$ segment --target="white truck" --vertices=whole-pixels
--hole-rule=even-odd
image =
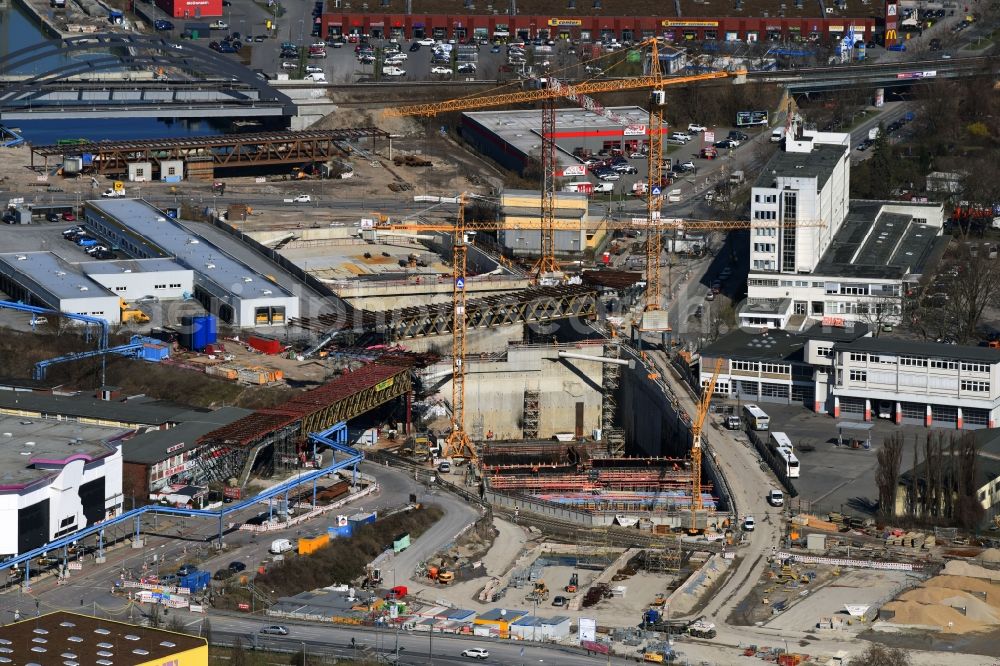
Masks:
[[[290,540],[286,539],[278,539],[273,541],[269,549],[272,554],[282,554],[293,550],[293,546]]]
[[[311,203],[312,200],[310,195],[306,194],[302,194],[295,197],[283,199],[284,203]]]
[[[783,127],[773,129],[770,138],[770,142],[775,143],[779,143],[784,140],[785,134],[785,128]]]
[[[879,134],[879,127],[877,126],[870,129],[868,133],[868,140],[874,141],[878,138]]]
[[[100,195],[104,198],[112,198],[125,197],[126,193],[125,190],[116,190],[111,188],[108,188]]]

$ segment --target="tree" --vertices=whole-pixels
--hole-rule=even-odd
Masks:
[[[248,659],[241,637],[236,636],[232,645],[229,664],[232,666],[248,666]]]
[[[879,511],[883,517],[892,518],[895,514],[896,497],[903,451],[904,439],[902,433],[897,432],[889,436],[884,442],[877,455],[876,483],[879,499]]]
[[[958,440],[955,453],[956,459],[952,461],[957,479],[958,490],[954,508],[953,518],[958,525],[964,529],[971,530],[977,527],[983,519],[984,510],[978,498],[977,478],[979,459],[979,450],[976,444],[975,436],[970,433],[965,433]]]
[[[910,656],[906,651],[899,648],[892,648],[880,645],[872,644],[862,653],[848,662],[848,666],[911,666],[911,661]]]
[[[883,124],[879,122],[878,129],[878,134],[874,142],[869,174],[868,189],[872,198],[879,199],[889,199],[897,184],[897,176],[895,162],[890,143]]]
[[[874,337],[878,337],[885,326],[899,321],[903,306],[902,295],[887,295],[885,296],[877,296],[859,304],[859,318],[867,324]]]
[[[976,337],[979,324],[986,308],[1000,301],[1000,262],[989,260],[984,252],[978,252],[973,256],[968,245],[963,247],[956,256],[953,266],[958,269],[958,275],[951,283],[947,293],[947,300],[944,308],[956,324],[955,334],[958,342],[963,344]]]

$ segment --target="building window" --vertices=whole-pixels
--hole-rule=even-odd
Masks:
[[[986,393],[990,392],[990,385],[989,381],[961,380],[961,390],[969,392]]]
[[[778,279],[750,279],[748,282],[749,286],[764,287],[778,287]]]
[[[867,372],[860,370],[850,370],[850,381],[855,382],[867,382]]]
[[[956,361],[949,361],[938,359],[929,359],[929,367],[933,369],[945,369],[952,370],[957,369],[958,365]]]
[[[761,363],[761,371],[765,373],[778,374],[789,374],[790,370],[790,366],[786,364]]]
[[[927,359],[923,358],[908,356],[901,356],[899,361],[901,366],[922,367],[927,367]]]
[[[168,167],[168,176],[172,176],[176,175],[176,167],[170,166],[172,167]]]
[[[777,229],[773,227],[759,227],[755,229],[755,235],[763,237],[769,237],[773,238],[777,236]]]
[[[781,384],[776,384],[765,382],[761,383],[761,393],[762,397],[778,398],[789,399],[789,386]]]
[[[143,178],[144,176],[144,168],[140,167],[137,167],[135,171],[136,178]]]
[[[807,304],[808,303],[804,302],[797,301],[793,303],[794,314],[799,315],[807,315]]]
[[[840,290],[840,294],[845,295],[867,295],[867,287],[863,285],[841,285]]]
[[[154,285],[154,289],[166,289],[168,285],[164,284],[156,284],[158,285]]]
[[[989,373],[989,367],[987,364],[962,362],[961,366],[961,370],[964,372]]]
[[[172,283],[168,286],[170,286],[170,288],[181,288],[183,284],[179,283]]]
[[[832,347],[816,347],[816,354],[821,357],[828,358],[832,357]]]
[[[867,362],[867,354],[861,353],[850,353],[850,360],[854,362]]]
[[[773,253],[775,249],[775,245],[772,243],[754,243],[754,251],[756,252]]]
[[[756,372],[758,369],[758,362],[738,361],[734,360],[732,363],[732,369],[735,370],[751,371]]]

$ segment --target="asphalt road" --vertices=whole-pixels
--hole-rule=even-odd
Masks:
[[[82,572],[71,572],[70,585],[58,585],[54,577],[34,581],[30,594],[14,590],[0,596],[0,618],[9,619],[16,608],[23,616],[34,612],[37,598],[41,610],[86,608],[109,611],[123,608],[126,604],[123,598],[111,595],[111,588],[126,569],[138,576],[143,572],[165,573],[173,570],[183,562],[195,559],[203,570],[214,571],[235,560],[246,562],[249,571],[267,555],[269,544],[276,538],[294,538],[328,525],[330,518],[327,514],[290,528],[257,536],[249,532],[230,530],[225,534],[226,551],[216,554],[213,543],[219,535],[216,521],[198,520],[171,520],[160,517],[146,521],[142,529],[147,541],[143,549],[133,549],[125,544],[108,551],[106,564],[98,565],[88,558],[84,559]],[[416,494],[418,501],[441,507],[445,516],[396,560],[396,567],[409,573],[421,561],[451,541],[456,534],[478,517],[478,513],[459,498],[428,489],[402,472],[365,462],[360,470],[377,478],[380,488],[379,494],[361,499],[349,507],[351,511],[370,510],[384,511],[408,503],[410,494]],[[229,519],[235,523],[243,522],[260,512],[267,513],[267,505],[262,502]]]

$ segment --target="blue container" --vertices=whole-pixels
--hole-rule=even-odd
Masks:
[[[377,512],[369,512],[367,513],[360,513],[352,515],[348,519],[349,524],[356,528],[366,524],[371,524],[375,522],[377,518]]]
[[[208,345],[217,342],[216,321],[212,315],[202,315],[198,316],[183,316],[181,320],[182,332],[180,341],[182,346],[194,351],[201,351]]]
[[[328,534],[331,539],[338,538],[347,538],[352,536],[353,532],[353,527],[351,523],[346,524],[348,525],[340,526],[334,526],[328,527]]]
[[[93,154],[89,153],[84,153],[81,155],[82,161],[84,166],[93,166]]]
[[[209,585],[210,579],[210,572],[197,570],[179,579],[179,587],[189,588],[193,593],[204,589]]]
[[[217,342],[217,319],[213,316],[210,315],[203,318],[207,321],[208,329],[207,341],[209,344],[213,344]]]

